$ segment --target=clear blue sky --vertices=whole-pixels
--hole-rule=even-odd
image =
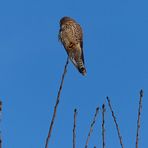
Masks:
[[[130,148],[135,146],[136,124],[140,88],[144,89],[144,94],[139,148],[144,148],[148,147],[147,138],[148,126],[147,109],[148,99],[148,65],[148,2],[145,0],[90,0],[58,0],[0,0],[0,97],[3,102],[3,121],[2,126],[3,148],[43,148],[49,127],[60,81],[67,55],[62,45],[58,41],[59,19],[64,16],[69,16],[77,20],[83,28],[84,36],[84,50],[87,73],[86,78],[79,74],[71,63],[69,65],[58,110],[57,116],[49,146],[51,148],[56,148],[63,147],[68,148],[72,147],[73,109],[78,108],[77,131],[77,148],[81,148],[84,146],[92,117],[98,104],[101,106],[106,96],[110,97],[119,123],[125,147]],[[119,142],[112,118],[108,108],[107,107],[106,118],[106,148],[120,148]],[[94,145],[101,147],[101,116],[97,121],[93,134],[90,141],[90,148]]]

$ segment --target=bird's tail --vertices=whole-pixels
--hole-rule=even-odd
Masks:
[[[79,72],[83,75],[86,75],[86,69],[82,60],[83,59],[79,60],[77,64],[78,64],[78,68]]]

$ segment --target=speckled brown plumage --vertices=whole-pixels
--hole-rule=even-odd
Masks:
[[[73,63],[79,71],[81,73],[84,75],[86,74],[86,70],[84,65],[84,61],[83,46],[83,35],[81,26],[73,19],[69,17],[63,17],[60,21],[60,27],[59,34],[59,38],[63,45],[69,57]]]

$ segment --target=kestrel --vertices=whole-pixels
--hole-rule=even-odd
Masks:
[[[63,17],[60,21],[60,22],[59,39],[62,43],[70,59],[75,66],[82,75],[84,75],[86,74],[86,70],[84,65],[84,61],[83,46],[83,35],[81,26],[73,19],[69,17]]]

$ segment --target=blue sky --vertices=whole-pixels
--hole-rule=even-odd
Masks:
[[[54,148],[64,147],[68,148],[72,147],[73,109],[78,108],[77,127],[77,147],[80,148],[84,146],[91,121],[97,106],[101,106],[107,95],[111,99],[119,124],[125,147],[130,148],[135,146],[135,141],[138,103],[139,99],[139,92],[142,87],[144,91],[142,117],[140,135],[139,147],[144,148],[148,147],[147,140],[148,119],[146,115],[148,111],[147,107],[148,77],[147,58],[148,52],[148,11],[147,7],[148,3],[146,0],[111,0],[101,1],[95,0],[90,1],[86,0],[74,0],[76,1],[66,0],[61,1],[56,0],[52,1],[46,0],[0,0],[0,97],[3,102],[3,120],[2,124],[3,148],[40,148],[44,147],[46,138],[50,123],[63,69],[67,56],[65,51],[58,39],[59,21],[62,16],[69,16],[75,19],[81,24],[84,34],[84,51],[87,74],[85,77],[78,73],[74,66],[70,63],[67,72],[56,119],[49,147]],[[114,124],[108,108],[106,114],[106,148],[120,148]],[[94,132],[90,140],[90,147],[96,146],[101,148],[101,116],[99,116],[95,126]]]

